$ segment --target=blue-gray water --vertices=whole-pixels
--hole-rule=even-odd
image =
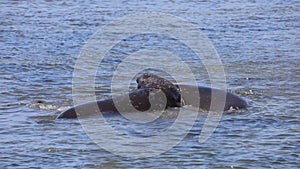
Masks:
[[[300,72],[299,63],[300,43],[299,39],[300,23],[300,6],[299,1],[274,0],[270,1],[187,1],[127,1],[45,1],[33,0],[29,1],[1,1],[0,49],[0,99],[0,168],[192,168],[300,168],[300,109],[299,105],[300,95]],[[120,17],[142,11],[152,11],[168,13],[181,17],[197,26],[213,43],[224,65],[229,89],[245,98],[251,106],[248,112],[237,114],[228,114],[224,115],[216,131],[205,143],[199,144],[198,138],[203,120],[203,116],[182,142],[167,152],[151,158],[128,158],[116,156],[102,149],[87,136],[77,120],[55,120],[56,115],[63,109],[72,105],[72,74],[78,54],[88,38],[101,27]],[[140,46],[141,42],[148,41],[148,46],[159,45],[155,36],[133,37],[128,45],[120,45],[110,53],[111,57],[121,58],[123,53],[130,53],[131,47]],[[121,124],[118,128],[129,135],[138,132],[154,133],[161,128],[140,129],[117,118],[110,119]],[[97,87],[100,97],[109,95],[110,69],[98,73],[101,79]],[[198,80],[200,85],[208,85],[207,75],[202,66],[198,67]],[[164,118],[158,122],[168,124],[173,118]],[[111,59],[108,65],[114,65],[115,60]],[[166,40],[160,44],[165,45],[170,41]]]

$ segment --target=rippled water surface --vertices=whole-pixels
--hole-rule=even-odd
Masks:
[[[266,1],[242,1],[230,0],[225,2],[221,1],[135,1],[54,1],[50,0],[10,1],[1,1],[0,50],[0,122],[0,168],[284,168],[300,168],[300,109],[299,105],[300,95],[300,72],[299,63],[300,43],[299,39],[300,23],[300,5],[298,1],[282,1],[278,0]],[[211,40],[219,54],[225,70],[228,88],[248,101],[251,106],[247,112],[228,114],[224,114],[217,129],[206,142],[200,144],[198,140],[201,129],[206,116],[204,111],[198,118],[195,124],[188,134],[181,142],[171,149],[154,157],[142,158],[121,157],[107,151],[97,145],[84,131],[78,120],[54,120],[59,113],[72,105],[72,76],[77,56],[90,37],[101,27],[125,15],[146,11],[164,12],[180,17],[195,25]],[[107,54],[98,72],[96,88],[97,97],[104,98],[110,95],[111,76],[117,65],[127,56],[141,49],[162,49],[172,51],[189,64],[200,85],[209,86],[209,78],[205,68],[188,48],[174,39],[151,34],[131,36],[119,42]],[[107,119],[114,129],[133,137],[149,137],[158,135],[172,124],[176,120],[172,117],[161,118],[146,125],[138,125],[120,117],[111,117]],[[98,132],[105,137],[111,133]],[[177,67],[171,63],[165,66]],[[185,71],[180,75],[185,78]]]

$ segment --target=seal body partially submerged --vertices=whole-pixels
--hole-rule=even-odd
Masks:
[[[76,118],[79,116],[87,116],[93,114],[100,113],[98,112],[105,113],[118,114],[119,112],[146,111],[153,107],[158,110],[164,109],[170,107],[180,107],[186,105],[197,107],[202,110],[209,111],[216,111],[220,110],[225,111],[232,109],[236,110],[245,109],[249,106],[245,100],[234,94],[221,90],[198,86],[181,85],[177,85],[163,78],[153,74],[147,73],[137,78],[138,88],[127,95],[121,95],[113,99],[109,99],[86,103],[81,105],[78,105],[61,113],[57,118]],[[156,101],[149,103],[150,96]]]
[[[180,86],[180,92],[185,92],[185,95],[182,95],[182,98],[184,105],[199,106],[199,109],[207,111],[211,110],[212,111],[217,111],[224,110],[222,111],[234,110],[238,110],[247,109],[248,105],[246,101],[240,97],[232,93],[217,89],[199,86],[181,85]],[[189,96],[188,93],[193,93],[198,91],[199,93],[199,99],[195,98]],[[219,99],[223,97],[225,99]]]
[[[120,95],[113,99],[109,99],[92,102],[87,103],[73,107],[61,113],[57,118],[76,118],[79,116],[86,116],[98,113],[108,113],[117,114],[121,112],[142,111],[140,112],[146,111],[152,108],[152,110],[160,110],[164,109],[168,107],[181,107],[181,99],[180,92],[176,89],[179,89],[169,81],[165,79],[155,75],[150,77],[145,74],[138,78],[137,79],[138,85],[138,89],[135,90],[129,93],[129,95]],[[149,98],[152,97],[154,101],[150,103]],[[134,108],[135,110],[131,109]],[[118,106],[115,105],[118,104]]]

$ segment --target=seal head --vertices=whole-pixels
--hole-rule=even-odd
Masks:
[[[177,85],[175,85],[170,81],[156,75],[149,73],[145,73],[137,78],[138,89],[152,89],[150,88],[158,89],[162,90],[165,95],[167,99],[167,106],[165,107],[181,107],[182,105],[181,93]]]

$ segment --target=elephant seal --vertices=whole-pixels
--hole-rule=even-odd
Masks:
[[[223,111],[247,109],[248,105],[246,101],[240,97],[232,93],[217,89],[210,88],[206,87],[198,86],[180,85],[180,92],[184,92],[189,93],[193,92],[193,93],[198,90],[200,98],[201,99],[195,99],[186,95],[183,95],[182,99],[184,103],[184,105],[192,105],[190,106],[198,105],[200,110],[201,109],[207,111],[211,110],[212,111],[218,111],[223,109]],[[226,100],[220,99],[219,98],[219,97],[224,97],[225,99]],[[218,106],[220,105],[225,105],[222,107]],[[196,102],[197,100],[201,102],[200,103]],[[216,103],[212,103],[213,100]]]
[[[184,105],[199,106],[198,108],[206,111],[211,110],[211,111],[222,110],[226,111],[231,110],[236,110],[247,109],[248,105],[246,101],[240,97],[232,93],[216,89],[205,87],[200,86],[180,85],[175,85],[168,81],[156,75],[147,73],[148,74],[144,74],[137,79],[138,86],[151,87],[157,87],[161,89],[171,93],[167,93],[170,95],[175,94],[181,97],[176,100],[180,102],[183,107]],[[226,98],[224,107],[218,107],[218,105],[222,105],[224,100],[217,98],[222,97]],[[195,92],[199,92],[200,98],[193,98],[196,97],[199,95],[194,95]],[[212,104],[212,100],[217,103]],[[166,84],[162,86],[159,84]],[[170,98],[175,98],[173,97],[167,97]]]
[[[170,81],[158,76],[153,74],[145,73],[137,78],[136,83],[137,81],[138,87],[136,88],[141,89],[141,88],[145,89],[152,88],[162,90],[164,93],[167,99],[167,106],[170,107],[180,107],[182,106],[181,93],[177,85],[175,85],[171,82]]]
[[[148,110],[152,107],[156,108],[156,109],[160,110],[164,109],[168,107],[181,107],[181,96],[178,88],[169,81],[165,79],[155,75],[147,76],[147,74],[143,74],[143,75],[137,78],[138,85],[137,89],[129,93],[129,102],[128,99],[128,95],[122,95],[117,97],[113,100],[112,98],[78,105],[67,110],[58,115],[57,118],[76,118],[79,116],[86,116],[94,114],[100,111],[104,114],[119,114],[119,111],[126,112],[134,111],[129,104],[130,104],[137,110],[142,112]],[[149,101],[150,96],[155,99],[155,105],[151,105]],[[116,108],[115,104],[119,104],[118,109]],[[163,92],[164,96],[160,93]],[[166,100],[166,102],[163,101]]]
[[[133,110],[127,105],[130,104],[137,110],[140,111],[146,111],[150,109],[151,106],[156,107],[161,110],[161,109],[171,107],[180,107],[186,105],[197,107],[202,110],[209,111],[219,110],[223,109],[225,111],[233,109],[234,110],[247,109],[248,105],[245,100],[236,95],[222,90],[199,86],[180,85],[176,84],[176,85],[169,81],[163,78],[153,74],[145,73],[136,79],[138,85],[137,89],[129,93],[129,102],[127,95],[123,95],[119,96],[113,100],[113,99],[102,100],[94,102],[91,102],[76,106],[65,111],[60,114],[57,118],[77,118],[77,116],[85,116],[97,113],[99,109],[103,114],[119,114],[119,111],[129,112]],[[218,101],[218,96],[226,98],[225,103],[220,101],[220,105],[224,105],[224,107],[213,107],[217,104],[211,104],[213,99],[214,102]],[[157,105],[152,105],[149,101],[150,96],[154,97]],[[199,92],[200,98],[193,98],[195,92]],[[118,105],[123,105],[118,110],[115,105],[116,101]],[[166,98],[167,102],[165,103],[162,101]],[[160,92],[164,92],[164,96],[161,95]],[[194,93],[190,95],[189,93]]]

